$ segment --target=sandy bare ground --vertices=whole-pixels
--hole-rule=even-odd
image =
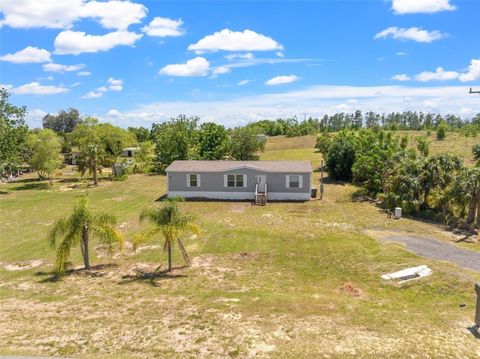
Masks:
[[[108,355],[118,355],[141,358],[167,357],[188,358],[218,358],[233,357],[248,358],[311,357],[374,358],[378,357],[399,358],[398,353],[407,353],[409,349],[424,353],[423,358],[448,358],[452,357],[473,358],[480,356],[480,345],[466,329],[471,323],[454,321],[447,330],[433,329],[421,323],[407,327],[399,326],[392,331],[376,331],[337,315],[299,315],[261,312],[256,314],[242,310],[241,306],[245,300],[254,303],[258,298],[241,296],[244,291],[252,290],[251,286],[243,288],[231,286],[230,276],[252,275],[248,270],[248,261],[256,259],[257,253],[240,253],[234,256],[239,265],[228,264],[211,255],[195,256],[191,268],[177,268],[170,275],[157,279],[155,286],[150,285],[148,276],[157,266],[146,263],[138,263],[101,266],[91,271],[76,271],[58,283],[36,281],[28,282],[30,292],[49,294],[61,299],[40,301],[21,296],[0,300],[0,336],[1,350],[23,354],[54,355],[81,357],[102,357]],[[182,277],[186,275],[193,276],[213,291],[224,290],[210,298],[208,305],[184,293]],[[345,295],[353,301],[364,300],[364,292],[353,283],[348,282],[338,289],[339,295]],[[10,282],[12,290],[22,290]]]

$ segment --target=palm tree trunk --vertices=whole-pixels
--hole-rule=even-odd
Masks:
[[[171,241],[168,241],[167,247],[168,255],[168,271],[170,272],[172,269],[172,254]]]
[[[96,186],[98,184],[97,171],[97,166],[96,162],[94,162],[92,168],[93,180],[93,184]]]
[[[469,209],[467,221],[468,224],[473,224],[475,219],[475,213],[477,209],[477,198],[475,197],[473,197],[470,202],[469,207]]]
[[[89,256],[88,245],[89,239],[88,230],[86,226],[85,225],[82,229],[82,245],[81,243],[82,248],[82,252],[85,269],[86,269],[90,268],[89,261]]]
[[[476,227],[479,228],[480,228],[480,189],[479,191],[479,196],[477,196],[477,210]]]

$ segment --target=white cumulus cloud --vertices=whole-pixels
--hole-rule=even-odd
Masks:
[[[144,35],[132,32],[124,31],[119,31],[108,33],[104,35],[93,35],[87,34],[84,32],[67,30],[59,33],[55,39],[55,53],[60,54],[72,54],[77,55],[81,53],[94,53],[103,51],[107,51],[117,46],[131,46]]]
[[[238,86],[242,86],[247,85],[250,81],[251,80],[245,79],[240,81],[237,83]]]
[[[53,63],[48,63],[43,65],[43,70],[47,72],[55,72],[60,73],[76,71],[83,69],[85,66],[84,64],[70,65],[65,65]]]
[[[114,0],[110,1],[60,0],[5,0],[0,3],[0,10],[4,17],[0,22],[0,26],[4,25],[14,28],[34,28],[38,27],[66,29],[71,27],[74,23],[84,18],[91,18],[97,20],[103,27],[121,30],[125,30],[129,25],[141,22],[141,19],[147,15],[147,9],[144,5],[131,2]]]
[[[406,28],[390,27],[378,33],[374,36],[374,39],[386,38],[391,37],[394,39],[403,40],[411,40],[413,41],[427,43],[444,38],[446,35],[437,30],[430,31],[415,27]]]
[[[100,92],[90,91],[81,97],[84,99],[90,99],[99,98],[103,96],[103,92]]]
[[[143,27],[141,30],[149,36],[160,37],[176,37],[184,35],[185,31],[180,27],[183,25],[183,21],[180,19],[176,20],[168,18],[156,17],[147,25]]]
[[[79,76],[90,76],[91,74],[91,72],[87,71],[80,71],[76,74]]]
[[[459,75],[459,80],[463,82],[466,82],[471,81],[480,80],[480,59],[472,59],[467,72]]]
[[[294,81],[298,80],[298,76],[294,75],[284,75],[280,76],[276,76],[266,81],[265,84],[270,86],[277,85],[285,84],[294,82]]]
[[[68,93],[69,89],[63,86],[46,85],[42,85],[37,82],[33,82],[16,87],[9,85],[0,85],[0,87],[5,86],[11,93],[19,95],[48,95]]]
[[[449,0],[392,0],[392,10],[397,14],[427,13],[434,13],[442,11],[452,11],[456,9],[456,6],[450,4]]]
[[[163,75],[174,76],[188,77],[199,76],[206,76],[210,68],[210,63],[205,58],[201,57],[197,57],[187,61],[183,64],[173,64],[167,65],[159,70],[159,74]]]
[[[392,77],[393,80],[402,81],[407,81],[411,79],[407,74],[397,74],[393,76]]]
[[[283,50],[283,46],[271,38],[247,29],[243,31],[233,31],[229,29],[224,29],[211,35],[208,35],[198,41],[197,43],[189,45],[188,50],[194,51],[199,54],[207,52],[226,51],[256,51],[279,50]]]
[[[15,63],[34,63],[51,62],[51,55],[49,51],[35,47],[29,46],[24,49],[12,54],[7,54],[0,57],[0,61],[5,61]]]
[[[86,99],[93,99],[102,97],[104,93],[108,92],[109,91],[122,91],[123,89],[123,80],[121,79],[116,79],[113,77],[111,77],[107,79],[107,84],[99,87],[92,91],[90,91],[83,95],[81,98]]]
[[[112,91],[121,91],[123,88],[123,80],[119,79],[116,79],[112,77],[110,77],[107,81],[108,85],[109,85],[108,89]]]
[[[122,1],[114,0],[112,1],[103,2],[95,1],[91,1],[84,3],[82,11],[82,17],[89,17],[97,19],[104,28],[122,30],[126,30],[130,24],[140,23],[142,18],[146,16],[148,10],[144,5],[130,2],[131,1]]]
[[[454,71],[446,71],[441,67],[437,67],[435,71],[436,72],[433,72],[425,71],[414,76],[417,81],[426,82],[436,80],[453,80],[458,78],[459,74],[458,72]]]

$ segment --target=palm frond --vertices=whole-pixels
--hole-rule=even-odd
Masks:
[[[98,225],[115,225],[117,222],[117,217],[113,214],[108,212],[100,211],[102,212],[95,213],[95,215],[92,222]]]
[[[132,242],[134,251],[138,248],[138,245],[149,240],[160,232],[160,228],[155,227],[142,232],[135,235]]]
[[[96,224],[92,224],[89,228],[93,235],[99,239],[102,244],[106,244],[108,247],[110,253],[113,249],[113,246],[116,242],[119,246],[120,250],[123,250],[124,244],[124,240],[123,236],[110,225],[102,224],[103,225]]]
[[[71,249],[74,244],[79,241],[79,234],[73,230],[69,230],[58,247],[57,252],[55,264],[55,273],[60,276],[64,274],[68,263]]]
[[[49,241],[51,247],[54,248],[56,247],[56,242],[58,238],[64,234],[65,234],[67,227],[67,219],[65,218],[61,218],[54,223],[52,227],[49,231],[47,236],[47,240]]]

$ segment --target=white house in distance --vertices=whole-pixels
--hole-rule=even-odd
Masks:
[[[180,196],[186,198],[201,198],[225,200],[254,200],[259,204],[264,204],[267,200],[298,201],[306,201],[310,199],[311,187],[312,167],[310,161],[219,161],[174,161],[166,170],[168,182],[168,197]]]

